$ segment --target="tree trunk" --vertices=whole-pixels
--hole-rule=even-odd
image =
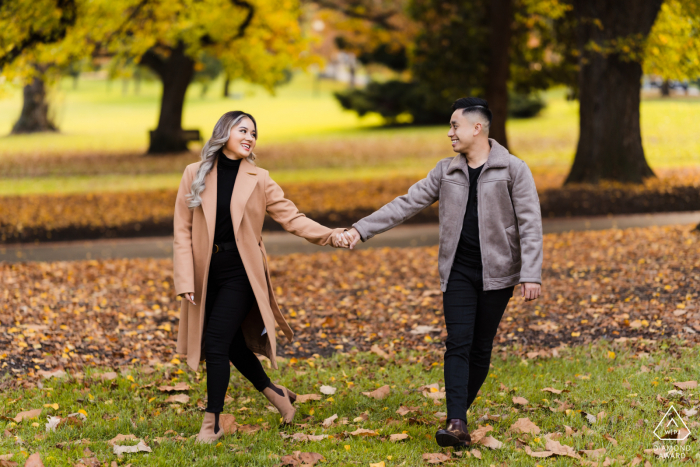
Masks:
[[[665,79],[663,81],[660,89],[662,98],[663,97],[669,97],[670,95],[670,84],[669,80]]]
[[[577,45],[580,55],[579,70],[580,131],[575,160],[565,183],[597,183],[602,180],[641,183],[645,178],[655,176],[645,158],[641,138],[639,113],[642,66],[630,57],[613,52],[595,52],[590,44],[595,43],[604,48],[612,41],[621,37],[647,37],[663,0],[617,0],[613,2],[606,0],[574,0],[574,9],[578,22],[576,27]]]
[[[38,76],[33,79],[31,83],[25,86],[23,90],[23,105],[19,119],[12,128],[11,134],[16,134],[53,131],[59,131],[49,117],[49,112],[48,103],[46,99],[46,91],[45,84],[42,78]]]
[[[182,129],[182,116],[186,91],[194,76],[194,61],[184,54],[184,45],[180,44],[173,49],[167,58],[160,55],[151,48],[141,59],[141,63],[149,67],[160,77],[163,87],[159,119],[157,128],[150,133],[150,143],[147,153],[152,154],[170,153],[187,151],[187,141],[184,137]]]
[[[489,133],[489,137],[494,139],[507,148],[508,144],[506,132],[506,127],[508,99],[507,81],[508,83],[510,62],[509,57],[510,42],[512,35],[512,24],[514,19],[513,0],[491,0],[489,45],[490,49],[490,55],[485,92],[485,96],[493,116]]]
[[[230,95],[230,85],[231,81],[228,75],[228,73],[225,78],[223,89],[223,97],[227,99]]]

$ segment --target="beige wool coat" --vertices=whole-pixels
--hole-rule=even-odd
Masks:
[[[257,302],[242,324],[247,346],[254,352],[267,356],[271,361],[273,368],[277,368],[275,322],[290,341],[294,334],[280,311],[271,282],[266,253],[261,234],[266,212],[287,231],[318,245],[330,245],[332,235],[345,229],[329,229],[308,218],[297,209],[293,202],[285,198],[282,189],[271,178],[268,171],[242,159],[235,182],[231,202],[231,215],[238,249]],[[192,209],[188,208],[186,198],[201,162],[188,165],[185,170],[178,191],[174,214],[174,246],[173,251],[174,285],[176,295],[193,292],[195,305],[182,298],[177,343],[177,353],[186,354],[188,365],[195,371],[204,356],[203,343],[206,291],[209,267],[213,249],[217,196],[217,162],[205,178],[205,188],[201,194],[201,206]]]

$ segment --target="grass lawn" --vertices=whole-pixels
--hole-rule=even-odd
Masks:
[[[698,429],[697,415],[686,416],[699,404],[697,389],[678,390],[673,383],[697,379],[700,348],[687,346],[682,342],[634,340],[623,342],[602,341],[591,346],[558,348],[558,355],[523,356],[516,348],[500,348],[494,355],[491,372],[468,415],[470,432],[490,424],[488,435],[503,443],[499,450],[473,444],[471,452],[457,458],[452,448],[440,449],[433,439],[446,409],[444,399],[427,398],[418,387],[434,383],[444,387],[441,354],[415,351],[385,357],[352,351],[327,358],[315,357],[304,360],[284,360],[279,371],[271,371],[272,378],[301,394],[319,394],[320,400],[299,404],[294,427],[280,427],[278,414],[267,409],[269,403],[234,369],[225,413],[234,414],[240,429],[213,446],[193,443],[203,415],[201,410],[206,388],[204,375],[188,370],[175,359],[174,364],[124,368],[114,380],[102,380],[100,374],[114,369],[92,367],[63,379],[41,380],[37,377],[11,373],[4,376],[0,404],[5,434],[0,440],[0,454],[13,453],[12,461],[23,463],[29,454],[39,453],[46,466],[72,465],[84,458],[96,457],[102,463],[116,460],[118,465],[180,466],[229,465],[264,466],[280,465],[281,458],[296,451],[320,453],[325,459],[319,465],[356,465],[407,466],[426,465],[422,454],[439,452],[452,457],[450,464],[567,466],[584,465],[581,460],[563,456],[536,459],[526,455],[525,446],[536,452],[545,450],[545,434],[560,433],[556,441],[577,451],[605,449],[599,461],[609,458],[613,465],[628,465],[637,456],[655,463],[653,454],[643,452],[654,448],[654,430],[671,404],[677,409],[692,432]],[[144,440],[153,452],[127,454],[119,461],[107,441],[119,434],[132,434]],[[162,384],[186,383],[192,388],[185,392],[191,398],[185,403],[165,402],[169,395],[156,389]],[[47,416],[65,417],[82,409],[88,417],[81,425],[66,423],[49,433],[46,429]],[[667,451],[680,448],[683,457],[700,460],[695,434],[686,445],[673,440],[662,442]],[[542,431],[530,434],[508,431],[512,424],[525,416]],[[303,442],[282,438],[281,433],[328,435],[324,440]],[[8,418],[30,409],[43,409],[40,417],[15,423]],[[388,384],[390,394],[379,401],[362,394]],[[338,389],[333,396],[321,394],[321,384]],[[409,434],[405,441],[389,442],[390,434]],[[664,465],[681,465],[680,459],[664,459]],[[358,429],[370,430],[370,436],[351,435]],[[402,405],[413,411],[405,415],[396,414]],[[326,427],[322,422],[335,414],[338,418]],[[593,460],[591,453],[580,453],[582,459]],[[544,387],[564,391],[559,394],[544,391]],[[481,461],[470,458],[480,454]],[[136,445],[136,441],[118,443]]]
[[[440,158],[453,156],[446,135],[448,127],[380,128],[377,115],[360,119],[353,113],[342,110],[330,93],[343,85],[324,81],[316,85],[312,76],[298,74],[290,84],[280,88],[276,97],[241,82],[232,87],[242,97],[232,100],[219,97],[221,83],[214,83],[206,97],[201,97],[199,84],[191,87],[184,114],[184,128],[200,128],[205,139],[218,118],[226,110],[242,108],[256,116],[260,126],[259,165],[271,171],[274,178],[282,183],[322,180],[365,179],[398,176],[420,177],[429,171]],[[0,195],[56,192],[115,191],[148,188],[176,188],[185,164],[198,160],[197,146],[193,145],[193,154],[152,158],[142,156],[147,144],[147,130],[155,127],[160,87],[155,83],[143,83],[138,96],[134,95],[133,82],[123,96],[121,82],[108,83],[102,80],[82,79],[76,91],[67,79],[56,92],[61,133],[2,137],[0,141],[0,178],[4,179]],[[510,145],[515,154],[524,159],[536,174],[556,177],[558,183],[567,172],[573,159],[577,138],[577,103],[565,101],[563,90],[552,90],[546,94],[549,106],[537,118],[508,121]],[[647,98],[642,103],[642,136],[648,160],[656,170],[700,165],[700,135],[695,129],[700,100],[692,98]],[[8,133],[22,102],[17,92],[0,102],[0,133]]]

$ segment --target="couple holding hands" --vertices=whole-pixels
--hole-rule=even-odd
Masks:
[[[409,191],[353,225],[352,229],[329,229],[302,215],[265,170],[255,166],[254,150],[258,135],[255,118],[241,111],[228,112],[220,118],[202,152],[201,161],[186,167],[177,195],[174,216],[174,284],[176,294],[182,297],[176,352],[187,355],[187,364],[195,371],[202,359],[206,360],[208,405],[197,441],[212,443],[225,433],[218,423],[229,381],[231,362],[279,411],[286,424],[294,418],[296,394],[269,379],[255,353],[267,356],[276,370],[276,327],[290,340],[293,334],[277,305],[261,234],[266,213],[286,230],[315,244],[350,248],[392,228],[439,200],[440,239],[438,264],[447,332],[444,366],[447,408],[447,425],[435,434],[439,446],[468,446],[467,411],[488,373],[493,342],[501,318],[517,284],[525,300],[535,300],[540,294],[542,255],[542,228],[540,206],[532,174],[526,164],[487,135],[492,118],[486,100],[462,97],[454,103],[448,135],[456,156],[439,161],[426,177],[412,186]]]

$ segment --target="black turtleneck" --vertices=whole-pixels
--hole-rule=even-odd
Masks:
[[[241,161],[240,159],[236,160],[230,159],[223,154],[223,151],[219,151],[217,167],[217,203],[214,242],[216,244],[235,242],[235,238],[231,213],[231,203],[234,185],[237,176]]]

